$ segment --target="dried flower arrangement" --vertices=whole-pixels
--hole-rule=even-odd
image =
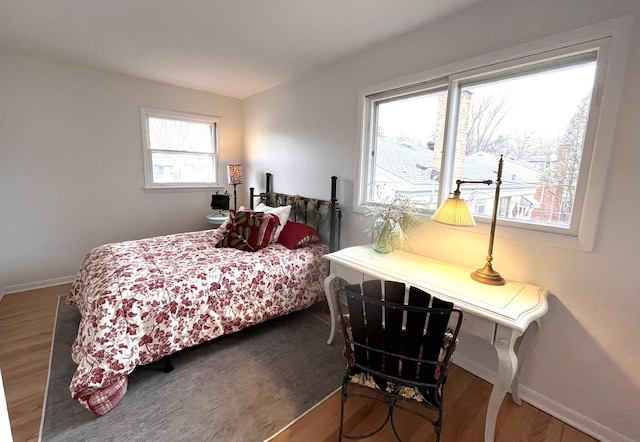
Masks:
[[[366,215],[374,217],[374,224],[370,230],[372,237],[372,243],[375,250],[382,253],[387,253],[397,248],[403,248],[407,246],[408,242],[407,233],[419,225],[417,206],[406,196],[396,193],[382,198],[380,203],[371,204],[367,206]]]

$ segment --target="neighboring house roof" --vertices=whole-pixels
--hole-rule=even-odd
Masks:
[[[421,185],[430,184],[439,179],[439,166],[434,166],[433,161],[434,151],[424,146],[400,144],[387,140],[378,140],[376,156],[376,165],[385,171],[387,176],[391,175],[412,185]],[[479,152],[466,157],[464,168],[464,176],[455,179],[480,180],[496,180],[499,156],[483,152]],[[504,158],[502,179],[503,183],[523,184],[527,185],[538,184],[538,178],[539,172],[532,166]]]
[[[496,179],[499,160],[499,156],[483,152],[478,152],[466,157],[464,171],[464,179]],[[503,183],[538,184],[538,180],[539,172],[529,165],[525,165],[516,161],[504,158],[502,177]]]
[[[400,144],[386,140],[379,140],[377,144],[376,161],[376,165],[391,175],[399,178],[412,185],[421,185],[430,184],[439,177],[439,168],[433,168],[433,151],[423,146],[413,146],[405,144]]]

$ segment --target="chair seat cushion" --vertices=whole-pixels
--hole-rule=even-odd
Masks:
[[[358,367],[351,366],[347,376],[348,381],[368,388],[379,390],[421,403],[434,404],[434,395],[436,392],[434,387],[419,388],[419,387],[410,386],[384,379],[379,376],[374,376],[370,373],[361,371]],[[448,347],[452,345],[455,347],[458,342],[457,338],[453,343],[453,331],[449,329],[444,333],[443,343],[439,353],[438,362],[443,363],[446,356]],[[351,363],[355,361],[355,353],[352,345],[344,348],[344,355],[347,361]],[[348,339],[353,339],[349,315],[344,315],[340,319],[345,322],[344,327],[347,333]],[[440,370],[441,366],[437,365],[435,369],[433,383],[440,377]],[[441,400],[440,391],[438,391],[437,403]]]
[[[412,387],[375,377],[370,374],[364,372],[360,372],[351,375],[348,381],[369,388],[377,390],[381,390],[391,394],[397,395],[407,399],[422,403],[434,404],[429,391],[434,389],[420,389],[416,387]]]

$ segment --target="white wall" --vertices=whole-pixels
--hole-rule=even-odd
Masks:
[[[221,164],[240,160],[249,166],[246,185],[239,186],[239,204],[247,202],[248,186],[264,187],[263,172],[273,172],[275,190],[328,198],[331,174],[339,176],[338,196],[344,210],[342,246],[366,243],[367,222],[352,211],[358,89],[629,13],[640,21],[640,6],[637,0],[486,0],[476,6],[346,59],[324,70],[242,101],[46,60],[0,54],[0,292],[74,275],[88,249],[102,243],[203,228],[211,192],[147,193],[143,188],[139,106],[146,106],[221,116]],[[498,237],[495,248],[496,266],[505,276],[524,280],[551,289],[550,311],[543,319],[539,340],[521,375],[526,399],[605,440],[640,440],[637,412],[640,408],[640,271],[640,232],[636,227],[639,216],[640,161],[640,27],[635,25],[601,217],[594,252],[584,253]],[[475,268],[486,252],[486,236],[444,228],[428,222],[411,237],[415,252]],[[497,365],[491,347],[468,338],[458,352],[461,357],[480,362],[475,369],[489,377]]]
[[[542,331],[521,376],[525,399],[603,440],[640,440],[640,357],[640,261],[639,200],[640,178],[640,27],[635,23],[617,125],[594,252],[582,252],[501,238],[499,229],[494,251],[496,267],[509,278],[522,280],[551,289],[549,313],[542,319]],[[475,6],[337,63],[326,69],[245,100],[245,161],[252,165],[250,179],[257,186],[264,171],[274,172],[275,190],[327,197],[329,175],[339,176],[338,191],[344,212],[342,246],[366,243],[367,221],[352,211],[358,89],[627,14],[634,14],[636,23],[640,18],[639,1],[562,0],[487,0]],[[485,259],[487,236],[448,228],[428,222],[411,237],[414,252],[475,269]],[[460,359],[479,361],[473,370],[492,379],[498,363],[489,345],[467,337],[459,352]]]
[[[0,292],[37,286],[39,281],[48,282],[74,275],[88,250],[103,243],[206,228],[205,215],[209,213],[210,191],[162,193],[144,192],[140,106],[221,116],[220,134],[221,164],[242,160],[243,126],[242,101],[73,65],[0,53]]]

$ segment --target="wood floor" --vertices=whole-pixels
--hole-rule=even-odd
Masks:
[[[57,298],[68,293],[69,284],[26,292],[5,295],[0,304],[0,368],[4,382],[14,442],[38,441],[38,436],[48,370],[51,341]],[[460,368],[454,366],[447,384],[442,442],[466,442],[483,441],[485,414],[491,385]],[[508,395],[502,406],[498,420],[496,440],[500,442],[592,442],[597,440],[525,403],[517,407]],[[340,399],[337,392],[274,438],[274,442],[301,441],[337,441],[339,421]],[[385,408],[373,401],[350,400],[346,410],[346,428],[357,434],[362,434],[384,416]],[[404,441],[434,441],[433,434],[430,427],[407,413],[396,415],[396,422]],[[381,433],[368,441],[389,441],[394,439],[389,429]]]

